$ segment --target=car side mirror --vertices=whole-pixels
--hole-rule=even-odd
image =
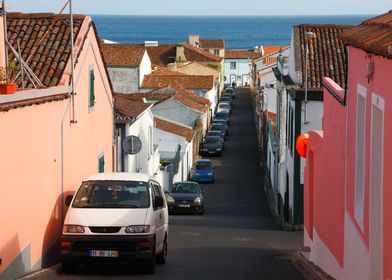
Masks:
[[[72,201],[73,197],[72,195],[68,195],[65,200],[65,205],[69,207]]]
[[[164,206],[164,202],[163,197],[159,196],[157,196],[156,198],[155,196],[154,206],[157,208],[163,207]]]

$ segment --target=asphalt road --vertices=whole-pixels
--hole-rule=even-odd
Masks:
[[[231,118],[231,124],[225,146],[225,150],[222,157],[212,158],[215,168],[215,184],[203,185],[206,192],[206,211],[204,216],[180,215],[170,216],[170,229],[167,265],[158,266],[155,275],[144,275],[135,267],[120,265],[104,265],[83,267],[73,275],[58,274],[56,279],[137,279],[184,280],[201,279],[205,280],[262,279],[305,279],[290,261],[289,257],[301,247],[303,233],[282,231],[271,215],[263,189],[256,138],[256,133],[253,116],[253,112],[249,90],[239,89],[237,94]]]

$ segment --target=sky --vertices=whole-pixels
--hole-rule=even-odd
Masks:
[[[354,14],[363,15],[374,15],[384,13],[392,9],[392,2],[389,0],[283,0],[276,1],[268,0],[246,0],[246,2],[235,0],[198,0],[196,1],[184,0],[78,0],[73,0],[74,13],[93,15],[105,14],[110,15],[222,15],[237,15],[241,16],[252,15],[258,15],[262,16],[269,15],[350,15]],[[7,11],[28,12],[49,12],[58,13],[68,0],[5,0]]]

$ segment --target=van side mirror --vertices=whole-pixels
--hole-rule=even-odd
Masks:
[[[160,208],[164,206],[164,202],[163,198],[164,197],[159,196],[155,197],[155,199],[154,204],[155,208]]]
[[[74,196],[71,195],[67,196],[65,200],[65,204],[66,206],[70,206],[70,205],[72,201],[73,197]]]

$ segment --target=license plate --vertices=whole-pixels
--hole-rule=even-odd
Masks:
[[[215,154],[217,152],[213,151],[210,151],[207,153],[211,154]]]
[[[188,208],[191,206],[188,204],[179,204],[178,207],[184,208]]]
[[[89,256],[94,257],[118,257],[118,251],[114,251],[100,250],[90,250],[89,252]]]

